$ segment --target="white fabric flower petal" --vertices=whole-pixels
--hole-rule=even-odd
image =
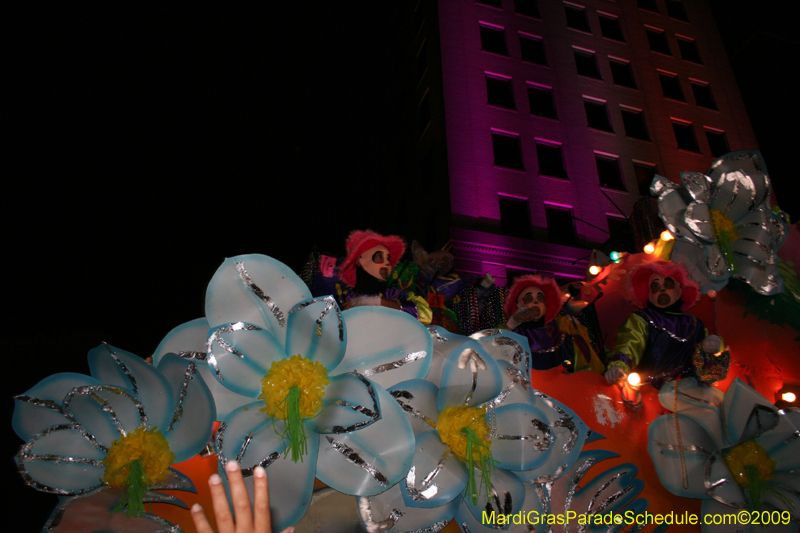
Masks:
[[[187,460],[201,451],[211,438],[212,428],[208,421],[216,420],[216,411],[213,397],[202,379],[197,373],[198,365],[192,360],[184,359],[174,354],[168,354],[162,358],[158,368],[172,386],[174,396],[176,403],[172,411],[172,418],[167,426],[159,428],[169,443],[170,449],[176,456],[174,462],[178,463]]]
[[[253,401],[253,397],[237,394],[220,383],[214,376],[207,362],[207,351],[209,326],[207,320],[203,317],[188,322],[176,327],[165,336],[154,353],[153,358],[156,367],[167,353],[177,353],[181,358],[195,361],[197,365],[197,372],[208,388],[214,400],[217,414],[217,420],[221,420],[234,410]]]
[[[285,345],[287,314],[295,304],[311,298],[308,287],[288,266],[270,257],[258,254],[249,254],[226,259],[214,275],[208,286],[206,297],[206,318],[212,327],[241,321],[259,326],[273,334],[281,345]]]
[[[723,407],[724,419],[727,426],[727,440],[731,443],[737,443],[755,438],[768,430],[775,428],[779,421],[779,416],[774,406],[761,395],[752,388],[746,385],[740,378],[735,378],[726,392]]]
[[[168,422],[171,415],[171,409],[174,404],[173,394],[167,381],[155,368],[136,355],[104,343],[88,352],[88,361],[91,375],[106,385],[115,385],[128,390],[140,398],[145,398],[147,402],[148,426],[164,427]]]
[[[470,339],[451,352],[445,363],[437,401],[437,406],[440,413],[446,406],[475,406],[480,405],[497,396],[502,391],[502,378],[499,366],[492,356],[486,352],[478,341]]]
[[[649,427],[648,450],[662,484],[668,490],[677,496],[692,498],[707,498],[704,481],[706,465],[709,459],[716,452],[716,444],[703,427],[693,420],[678,414],[681,436],[680,443],[675,428],[674,415],[662,416],[652,421]],[[680,444],[684,448],[683,459],[680,454]],[[683,477],[684,470],[687,475]]]
[[[344,311],[343,316],[348,331],[348,341],[344,357],[336,368],[330,372],[334,375],[356,371],[385,388],[407,380],[425,378],[431,366],[432,340],[425,327],[412,317],[404,312],[379,306],[361,306]]]
[[[434,427],[438,420],[438,411],[437,404],[438,388],[428,380],[412,380],[400,383],[389,389],[390,393],[407,414],[415,436],[429,430]]]
[[[347,343],[347,334],[339,307],[331,295],[323,298],[315,298],[298,303],[289,312],[288,319],[286,345],[286,354],[290,356],[299,354],[310,360],[319,362],[328,370],[335,368],[341,361],[344,356]]]
[[[711,179],[703,173],[697,172],[681,172],[680,175],[681,180],[686,190],[695,202],[706,203],[710,201],[712,192],[713,184]]]
[[[489,498],[487,498],[487,492],[484,486],[478,493],[477,505],[473,505],[472,498],[468,495],[463,498],[457,516],[463,516],[463,511],[468,510],[476,519],[481,520],[483,512],[491,513],[493,511],[497,514],[515,514],[522,510],[525,499],[525,491],[522,481],[509,470],[498,468],[491,472],[491,486],[489,490]],[[476,469],[475,474],[476,484],[481,482],[482,475]]]
[[[405,504],[400,486],[398,483],[381,494],[368,497],[360,497],[358,501],[361,519],[367,531],[378,531],[387,533],[418,532],[434,533],[441,530],[448,524],[455,514],[460,504],[460,498],[456,498],[442,506],[430,508],[410,508]]]
[[[438,387],[441,386],[441,382],[444,365],[451,351],[469,340],[469,337],[456,334],[449,331],[439,326],[430,326],[427,328],[433,340],[432,347],[433,348],[431,367],[425,379]]]
[[[710,242],[714,241],[714,231],[711,222],[711,214],[708,204],[694,202],[688,205],[684,217],[684,221],[687,227],[693,232],[695,236],[705,241]]]
[[[15,397],[15,407],[12,422],[12,426],[19,437],[24,441],[28,441],[41,431],[49,426],[68,423],[63,413],[62,400],[73,388],[83,386],[100,386],[101,382],[89,376],[75,373],[58,373],[46,378],[24,393]]]
[[[417,436],[414,456],[412,464],[404,480],[399,483],[402,491],[405,504],[410,507],[417,508],[427,508],[441,506],[461,497],[468,482],[468,472],[466,466],[454,456],[449,446],[442,442],[437,431],[431,430]]]

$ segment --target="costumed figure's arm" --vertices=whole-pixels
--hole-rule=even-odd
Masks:
[[[644,318],[633,312],[620,327],[617,333],[615,347],[609,359],[608,368],[604,374],[610,385],[620,380],[625,378],[628,373],[639,364],[645,352],[648,338],[648,325]]]

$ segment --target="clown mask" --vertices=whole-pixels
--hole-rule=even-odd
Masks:
[[[545,295],[542,290],[535,286],[530,286],[523,290],[517,298],[517,306],[519,310],[523,307],[528,308],[531,320],[536,321],[540,320],[546,313],[546,302]]]
[[[681,298],[682,290],[680,285],[673,277],[665,277],[659,274],[653,274],[650,279],[649,288],[649,299],[652,304],[658,308],[662,309],[670,307]]]
[[[368,273],[375,278],[384,281],[388,281],[392,268],[390,255],[387,247],[382,245],[377,245],[365,251],[358,259],[358,264]]]

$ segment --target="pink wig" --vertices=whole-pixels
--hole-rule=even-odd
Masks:
[[[557,284],[553,278],[544,278],[538,275],[528,275],[517,278],[509,290],[505,303],[505,312],[509,318],[517,311],[517,299],[524,289],[531,286],[537,287],[544,292],[546,308],[544,319],[546,324],[553,320],[560,310],[562,306],[561,295]]]
[[[653,274],[658,274],[664,277],[672,277],[680,284],[682,291],[681,298],[683,302],[682,311],[686,311],[696,303],[700,296],[699,286],[691,279],[682,265],[668,261],[658,261],[656,262],[643,264],[634,268],[628,278],[627,299],[640,308],[646,308],[649,300],[650,280]]]
[[[384,236],[376,233],[370,230],[356,230],[349,235],[346,242],[346,257],[339,268],[339,278],[346,284],[351,287],[355,287],[356,283],[356,267],[359,257],[366,251],[375,246],[382,245],[388,249],[391,258],[390,262],[392,269],[398,263],[405,250],[405,245],[402,239],[397,236]]]

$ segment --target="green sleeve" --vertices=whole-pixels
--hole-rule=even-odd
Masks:
[[[645,351],[648,337],[648,325],[646,320],[637,314],[633,313],[625,321],[618,330],[616,338],[616,344],[609,360],[609,366],[618,366],[627,372],[639,365]]]

